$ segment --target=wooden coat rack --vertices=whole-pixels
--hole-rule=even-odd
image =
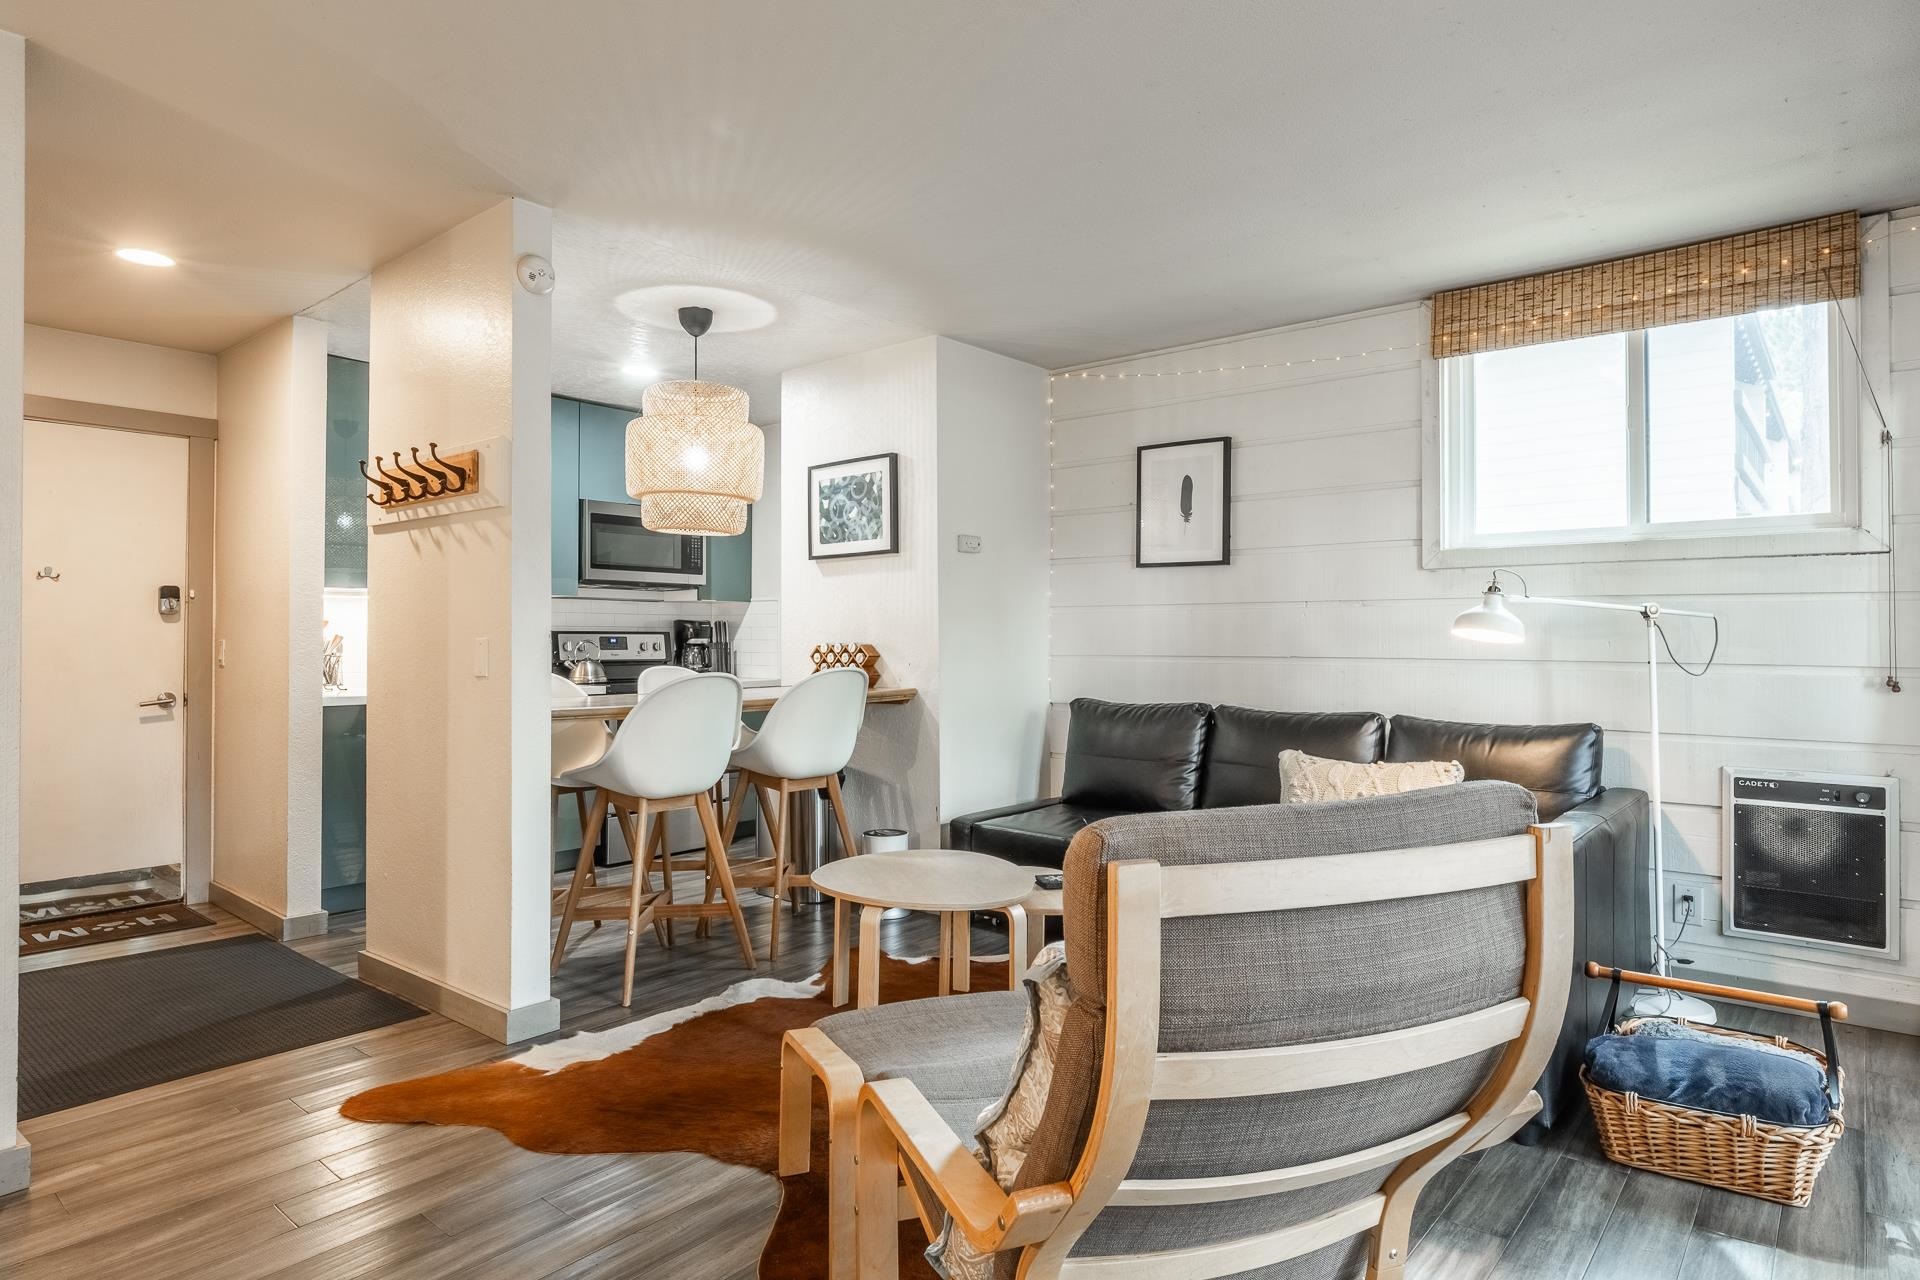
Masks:
[[[386,511],[428,504],[477,493],[480,488],[480,458],[478,450],[468,449],[443,458],[437,451],[437,442],[429,441],[427,457],[423,458],[418,447],[410,447],[411,465],[403,462],[399,450],[392,453],[393,469],[389,470],[384,460],[377,455],[372,459],[373,471],[368,470],[368,460],[359,460],[360,471],[375,490],[367,495],[369,503]]]

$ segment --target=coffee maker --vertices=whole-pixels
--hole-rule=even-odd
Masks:
[[[679,666],[693,671],[704,672],[716,669],[713,622],[683,619],[674,623],[675,661]]]

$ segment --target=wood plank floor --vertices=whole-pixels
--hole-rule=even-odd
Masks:
[[[25,1123],[36,1174],[29,1191],[0,1201],[0,1278],[22,1280],[85,1275],[94,1280],[300,1280],[663,1276],[678,1280],[748,1280],[778,1200],[773,1178],[692,1155],[548,1156],[523,1151],[489,1130],[360,1126],[336,1114],[341,1099],[372,1085],[495,1058],[508,1051],[452,1021],[431,1017],[146,1090]],[[1617,1167],[1601,1158],[1584,1113],[1541,1148],[1508,1145],[1447,1169],[1421,1202],[1408,1274],[1416,1280],[1805,1280],[1920,1279],[1920,1039],[1843,1027],[1851,1123],[1808,1210],[1793,1210]],[[698,942],[684,926],[672,953],[644,942],[634,1008],[618,1008],[620,949],[613,929],[603,929],[574,951],[556,984],[568,1031],[603,1028],[697,1000],[744,975],[726,929]],[[802,977],[818,969],[829,949],[826,912],[809,911],[783,924],[783,959],[763,976]],[[23,966],[85,962],[129,948],[185,945],[247,930],[215,907],[216,928],[52,953]],[[292,945],[350,974],[363,932],[358,915],[337,917],[329,934]],[[897,954],[927,954],[935,942],[931,917],[887,922],[884,943]],[[749,919],[764,953],[768,906],[750,896]],[[1002,940],[978,933],[976,954],[1003,951]],[[1780,1028],[1805,1038],[1812,1025],[1781,1017]]]

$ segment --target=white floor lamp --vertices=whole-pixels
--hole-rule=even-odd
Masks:
[[[1649,886],[1654,967],[1661,976],[1671,976],[1662,895],[1664,880],[1663,804],[1658,679],[1658,656],[1666,641],[1658,620],[1664,615],[1711,619],[1714,623],[1714,650],[1718,648],[1718,618],[1710,613],[1664,608],[1657,603],[1628,604],[1526,595],[1506,595],[1498,583],[1502,572],[1519,579],[1524,593],[1526,580],[1508,570],[1495,570],[1480,604],[1459,614],[1452,627],[1453,636],[1482,642],[1515,645],[1525,642],[1525,624],[1507,608],[1508,602],[1635,613],[1645,621],[1648,667],[1652,873]],[[1717,1021],[1713,1006],[1692,996],[1648,988],[1636,993],[1633,1010],[1637,1016],[1667,1016],[1708,1024]],[[1712,653],[1698,672],[1690,670],[1674,659],[1676,667],[1690,675],[1703,675],[1713,662]]]

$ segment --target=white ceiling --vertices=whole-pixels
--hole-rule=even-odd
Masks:
[[[687,372],[685,337],[631,321],[614,302],[633,287],[694,283],[745,290],[778,308],[772,326],[703,343],[703,373],[743,383],[768,421],[782,368],[936,331],[1051,368],[1413,298],[1434,289],[1846,208],[1879,209],[1920,200],[1920,7],[1911,0],[1581,0],[1409,0],[1361,5],[1245,0],[808,0],[625,1],[331,0],[327,3],[0,0],[0,25],[29,37],[28,315],[35,323],[210,351],[349,286],[373,266],[509,193],[556,208],[555,389],[630,404],[641,384],[619,370],[642,350],[669,376]],[[117,244],[157,246],[182,260],[174,271],[141,270],[110,258]],[[351,289],[329,311],[350,329]]]

